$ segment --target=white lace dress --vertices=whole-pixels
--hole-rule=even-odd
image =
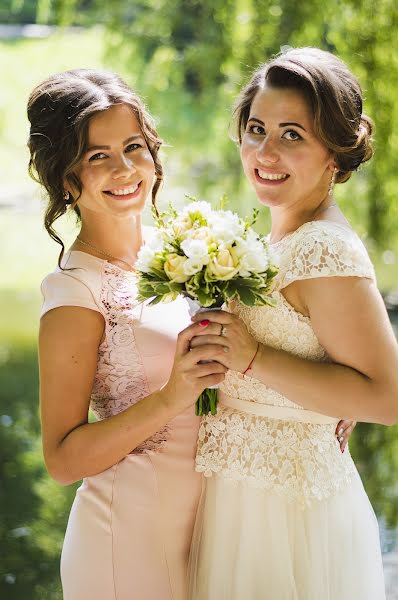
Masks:
[[[197,600],[381,600],[385,598],[382,565],[377,521],[348,449],[342,454],[334,432],[339,420],[306,410],[253,378],[230,371],[221,387],[218,415],[203,418],[199,433],[196,469],[205,474],[206,484],[199,507],[191,553],[190,578],[190,599]],[[328,356],[314,334],[310,319],[296,312],[283,297],[281,290],[293,281],[311,278],[338,276],[374,277],[374,270],[364,247],[355,233],[338,224],[318,221],[305,224],[273,247],[280,263],[275,295],[277,308],[236,306],[235,312],[243,319],[253,336],[263,343],[313,361],[329,361]]]

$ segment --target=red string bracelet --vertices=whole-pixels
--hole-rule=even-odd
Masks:
[[[252,369],[252,366],[255,359],[257,355],[260,345],[259,341],[257,344],[257,348],[254,355],[249,364],[247,368],[241,373],[244,375],[246,375],[247,372]]]

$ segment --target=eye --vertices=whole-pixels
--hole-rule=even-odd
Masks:
[[[131,143],[125,148],[125,152],[128,153],[133,151],[137,149],[142,147],[142,145],[137,143]]]
[[[303,139],[302,138],[299,133],[294,130],[289,130],[285,132],[282,137],[290,141],[297,141],[301,139]]]
[[[93,155],[89,158],[89,162],[100,160],[107,157],[104,153],[100,152]]]
[[[248,132],[253,134],[256,135],[264,135],[265,133],[265,131],[263,127],[259,125],[249,125],[247,131],[248,129]]]

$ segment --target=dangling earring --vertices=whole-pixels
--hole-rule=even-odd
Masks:
[[[331,197],[332,197],[334,187],[335,183],[335,180],[337,172],[337,168],[335,167],[334,167],[330,182],[328,190],[328,196]]]
[[[63,197],[66,203],[69,204],[71,201],[71,195],[69,191],[65,190],[64,189]]]

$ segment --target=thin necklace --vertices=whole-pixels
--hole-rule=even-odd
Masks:
[[[104,256],[111,259],[122,263],[128,266],[131,271],[136,271],[135,267],[126,261],[110,254],[92,244],[89,243],[83,240],[78,236],[76,238],[81,244],[86,246],[98,252]]]
[[[313,215],[314,216],[332,207],[334,207],[338,205],[335,203],[333,203],[320,209],[317,209]]]
[[[315,217],[313,216],[317,215],[330,208],[333,207],[337,206],[337,204],[335,203],[331,203],[333,204],[324,207],[315,211],[312,216]],[[274,242],[271,242],[271,244],[273,243],[275,244],[280,242],[286,238],[289,234],[290,233],[287,233],[283,236],[278,241]],[[294,232],[289,232],[292,233]]]

